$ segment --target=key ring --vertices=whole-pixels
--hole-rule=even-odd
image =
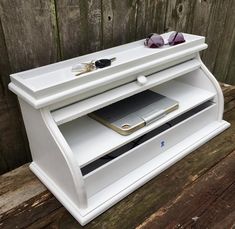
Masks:
[[[82,63],[77,65],[73,67],[72,68],[72,72],[79,72],[75,74],[77,75],[75,76],[78,76],[85,73],[90,72],[96,69],[100,68],[104,68],[110,66],[113,61],[116,60],[116,57],[114,57],[110,59],[100,59],[96,61],[92,61],[89,63]]]

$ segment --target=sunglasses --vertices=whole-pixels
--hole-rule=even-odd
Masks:
[[[169,36],[168,41],[168,43],[165,43],[163,38],[162,36],[155,33],[152,33],[148,35],[144,43],[144,45],[150,48],[159,48],[165,45],[169,45],[172,46],[180,44],[185,42],[185,40],[183,34],[179,32],[174,32]]]

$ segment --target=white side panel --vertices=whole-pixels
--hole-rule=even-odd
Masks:
[[[55,124],[49,112],[45,110],[36,110],[23,101],[19,100],[21,106],[23,117],[32,154],[33,158],[33,163],[47,174],[48,177],[53,180],[65,195],[75,204],[81,208],[87,207],[87,200],[82,177],[80,170],[75,161],[73,154],[70,149],[60,132],[58,128]],[[45,180],[43,181],[46,186],[49,181]]]

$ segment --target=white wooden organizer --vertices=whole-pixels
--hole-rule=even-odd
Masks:
[[[199,56],[199,51],[207,48],[204,37],[187,34],[184,34],[186,42],[175,46],[167,46],[157,49],[151,49],[144,46],[142,40],[58,63],[11,75],[10,90],[17,94],[20,104],[28,136],[33,159],[30,168],[77,220],[84,225],[167,168],[224,130],[229,127],[229,123],[222,120],[224,103],[222,92],[218,83],[202,62]],[[87,116],[87,114],[101,108],[147,89],[149,89],[179,101],[179,108],[157,121],[127,136],[123,136],[108,128]],[[116,57],[116,61],[109,67],[101,69],[76,77],[71,68],[76,64],[98,59]],[[166,40],[170,33],[162,34]]]

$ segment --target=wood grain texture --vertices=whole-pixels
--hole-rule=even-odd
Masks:
[[[209,69],[210,71],[214,72],[215,62],[216,64],[216,58],[219,54],[219,49],[218,49],[222,41],[223,43],[226,35],[223,32],[226,20],[227,13],[230,6],[230,0],[226,0],[222,1],[218,0],[214,0],[212,5],[211,8],[210,17],[207,30],[206,43],[208,44],[208,48],[204,54],[203,59],[205,64]]]
[[[2,24],[0,19],[0,56],[1,54],[0,63],[0,174],[1,174],[17,167],[30,160],[30,154],[28,146],[28,143],[22,121],[21,116],[16,98],[16,96],[8,90],[9,76],[11,69],[6,46],[5,37],[3,33]]]
[[[189,190],[193,189],[196,192],[204,191],[200,187],[209,187],[205,191],[210,190],[206,200],[210,203],[217,205],[215,198],[217,193],[223,193],[222,189],[227,190],[232,181],[234,169],[234,155],[235,145],[233,144],[235,140],[235,129],[231,128],[222,133],[186,157],[134,192],[100,216],[84,227],[81,227],[74,219],[45,188],[29,170],[26,165],[0,177],[0,190],[3,190],[0,196],[0,226],[3,228],[13,228],[15,227],[22,228],[104,228],[134,228],[142,223],[149,217],[157,212],[164,207],[175,202],[181,194],[186,197]],[[226,100],[225,111],[228,104],[235,100],[234,92],[235,88],[224,84],[223,89]],[[235,125],[235,103],[225,114],[225,119],[232,123],[232,127]],[[228,214],[233,214],[234,207],[227,210]],[[200,210],[199,204],[193,208]],[[210,209],[208,207],[208,214],[212,214]],[[190,214],[195,212],[184,210]],[[212,175],[217,171],[217,176]],[[216,181],[214,178],[220,178]],[[26,217],[30,214],[30,217]]]
[[[225,20],[222,31],[218,48],[217,55],[215,61],[213,72],[217,79],[223,82],[228,80],[226,78],[230,68],[230,64],[232,60],[233,53],[232,51],[235,44],[235,1],[231,0],[230,0],[228,4],[228,7]],[[233,82],[231,82],[235,84],[235,78],[234,76]]]
[[[154,32],[160,34],[164,33],[165,29],[165,16],[167,8],[167,1],[157,0],[150,1],[148,0],[138,1],[137,11],[137,15],[136,34],[136,39],[142,39],[146,37],[146,35],[147,35]]]
[[[29,1],[25,0],[11,1],[5,0],[1,0],[0,3],[1,20],[8,52],[8,54],[12,72],[20,71],[44,65],[58,61],[57,54],[57,48],[55,24],[55,17],[53,13],[54,5],[54,1],[40,0],[33,0]]]
[[[195,1],[194,9],[192,12],[193,17],[194,19],[192,23],[191,32],[191,33],[199,35],[206,36],[207,35],[207,31],[210,18],[212,3],[213,5],[214,0],[209,0],[205,1],[203,0],[201,1]]]
[[[194,19],[193,17],[193,13],[194,5],[195,1],[181,0],[171,0],[173,1],[168,1],[166,20],[165,23],[166,31],[174,31],[189,32],[191,27],[192,20]]]
[[[231,82],[231,84],[235,85],[235,41],[233,41],[233,47],[231,49],[231,53],[232,53],[230,61],[228,65],[227,65],[229,69],[228,70],[226,77],[226,82]]]
[[[7,86],[9,82],[9,73],[11,72],[10,68],[10,64],[8,56],[7,49],[6,45],[5,38],[2,27],[1,18],[0,19],[0,55],[1,53],[0,64],[0,99],[3,98],[8,91]]]
[[[101,49],[102,45],[102,39],[101,16],[101,0],[93,1],[95,0],[83,1],[73,0],[69,1],[65,0],[56,1],[56,9],[60,42],[61,51],[62,55],[62,59],[67,59],[73,57],[82,55],[87,53],[96,51]]]
[[[235,213],[235,166],[234,168],[235,160],[235,150],[227,156],[227,157],[198,179],[197,179],[193,185],[185,188],[180,194],[176,196],[174,200],[162,207],[152,215],[141,225],[136,229],[166,228],[216,228],[214,227],[223,228],[230,228],[235,222],[235,218],[230,218],[229,215]],[[228,219],[225,220],[226,216]]]
[[[32,68],[55,62],[59,59],[57,58],[58,50],[56,39],[56,27],[55,18],[53,13],[54,5],[53,1],[49,1],[43,0],[39,1],[35,0],[29,1],[24,0],[14,1],[0,0],[0,17],[1,21],[0,28],[0,49],[1,53],[0,68],[0,142],[0,173],[6,172],[27,162],[31,159],[26,135],[17,99],[15,95],[9,91],[7,86],[10,81],[9,74],[14,72]]]
[[[111,47],[130,42],[135,40],[136,27],[137,23],[137,16],[138,0],[128,0],[124,1],[114,0],[103,0],[102,5],[103,37],[103,48],[107,48]]]
[[[57,201],[56,201],[54,196],[46,190],[45,186],[37,179],[36,180],[34,176],[29,170],[28,165],[24,165],[18,169],[10,172],[0,177],[0,196],[1,194],[0,203],[0,227],[8,228],[10,229],[15,227],[15,225],[19,224],[20,228],[24,228],[29,224],[31,224],[31,220],[35,218],[46,217],[50,212],[52,208],[54,210],[62,205]],[[8,214],[14,214],[14,220],[8,218]],[[45,209],[45,200],[47,204]],[[7,222],[3,224],[1,222]]]

